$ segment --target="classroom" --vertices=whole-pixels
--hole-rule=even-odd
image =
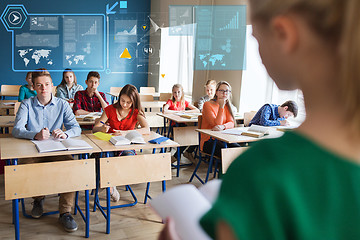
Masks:
[[[360,207],[355,182],[360,179],[360,150],[356,150],[360,139],[359,109],[360,73],[354,63],[360,56],[358,18],[351,14],[360,4],[353,0],[298,1],[274,0],[168,0],[80,1],[8,0],[0,3],[1,64],[0,101],[0,229],[3,239],[244,239],[314,239],[320,236],[330,239],[356,239],[360,232],[348,230],[360,220],[360,214],[346,206]],[[341,213],[352,220],[348,227],[332,219]],[[339,8],[331,7],[334,1]]]

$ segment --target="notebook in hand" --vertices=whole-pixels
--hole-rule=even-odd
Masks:
[[[87,142],[83,140],[74,139],[68,138],[70,139],[59,139],[49,138],[51,139],[43,140],[32,140],[39,152],[40,153],[57,151],[76,150],[88,149],[92,149],[92,148]]]
[[[187,184],[177,186],[165,192],[165,193],[150,201],[151,206],[159,215],[164,221],[170,216],[175,220],[175,228],[181,239],[187,240],[194,239],[200,240],[211,239],[200,226],[199,221],[200,219],[211,207],[218,195],[221,184],[221,180],[216,179],[211,181],[210,181],[198,189],[193,185]]]
[[[131,130],[124,136],[115,136],[110,139],[110,141],[113,145],[117,146],[120,145],[139,144],[144,144],[146,143],[144,139],[140,133],[135,130]]]

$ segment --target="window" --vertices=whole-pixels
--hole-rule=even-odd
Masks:
[[[245,70],[243,71],[241,87],[240,104],[239,112],[243,113],[245,112],[258,110],[261,106],[267,103],[281,104],[288,100],[294,100],[299,105],[299,112],[297,118],[290,119],[290,122],[294,122],[294,124],[298,124],[304,121],[306,116],[303,95],[301,91],[302,90],[286,91],[279,90],[273,80],[271,79],[262,63],[258,50],[258,44],[256,39],[252,35],[252,25],[247,25],[246,51],[247,65]]]

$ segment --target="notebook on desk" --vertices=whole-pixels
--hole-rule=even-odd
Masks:
[[[184,118],[189,119],[198,119],[198,116],[202,114],[200,113],[184,113],[180,112],[175,114],[177,115]]]
[[[239,129],[235,128],[231,129],[227,129],[221,132],[227,134],[238,135],[254,137],[258,138],[263,136],[269,134],[269,127],[267,127],[256,125],[252,125],[251,127],[246,130],[244,129]]]
[[[83,140],[73,139],[63,139],[65,140],[50,138],[52,139],[42,140],[32,140],[32,141],[35,145],[39,153],[51,152],[58,151],[64,151],[69,150],[67,151],[75,150],[92,149],[92,148],[87,142]]]
[[[139,144],[144,144],[146,143],[144,139],[140,133],[135,130],[131,130],[133,131],[129,131],[125,136],[117,136],[111,137],[110,141],[113,145],[117,146],[120,145]]]

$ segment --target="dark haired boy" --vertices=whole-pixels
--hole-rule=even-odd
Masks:
[[[298,107],[295,101],[286,101],[286,102],[281,105],[281,106],[273,104],[266,104],[261,107],[250,122],[249,127],[253,124],[265,126],[285,126],[290,124],[285,120],[289,117],[296,117],[298,113]]]
[[[100,75],[97,71],[92,71],[88,73],[87,78],[85,82],[88,87],[84,90],[76,92],[74,99],[73,112],[74,110],[75,115],[85,115],[91,112],[100,112],[108,106],[108,102],[107,101],[104,93],[97,90],[100,82]]]

